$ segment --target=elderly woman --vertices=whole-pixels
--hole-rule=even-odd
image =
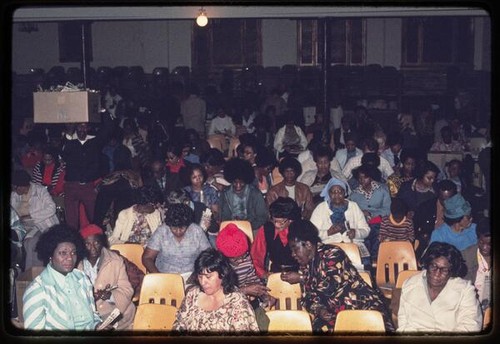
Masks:
[[[283,180],[270,188],[266,196],[266,201],[268,205],[272,204],[278,197],[290,197],[295,201],[301,210],[303,219],[309,219],[314,208],[312,194],[308,186],[302,183],[297,181],[297,177],[302,173],[302,168],[297,159],[290,157],[284,157],[279,164],[279,173],[283,176]]]
[[[82,239],[76,230],[65,225],[55,225],[40,237],[37,246],[38,253],[46,268],[28,286],[23,296],[23,308],[24,328],[32,330],[94,330],[101,320],[96,310],[92,284],[86,275],[81,271],[75,268],[77,261],[85,255],[85,247]]]
[[[371,261],[370,254],[364,243],[364,239],[369,236],[370,228],[364,214],[356,202],[351,201],[347,199],[347,193],[348,187],[346,183],[332,177],[320,194],[325,200],[315,208],[311,217],[311,221],[318,229],[320,237],[323,243],[328,244],[339,242],[354,242],[360,249],[363,265],[371,265]],[[356,268],[364,268],[360,266]]]
[[[467,270],[460,251],[451,244],[440,242],[434,242],[428,248],[420,261],[423,271],[409,278],[403,283],[398,314],[398,332],[408,333],[421,332],[443,332],[451,334],[475,332],[480,332],[482,325],[482,315],[480,305],[474,287],[470,281],[463,279]]]
[[[285,272],[281,273],[281,279],[290,283],[300,282],[303,292],[302,305],[313,317],[312,323],[314,333],[332,333],[334,328],[337,315],[341,311],[347,309],[357,309],[376,310],[382,313],[387,331],[391,333],[394,329],[389,311],[379,290],[368,285],[359,274],[343,250],[336,246],[322,244],[316,228],[309,220],[297,220],[290,225],[288,236],[293,257],[300,266],[299,272]]]
[[[476,224],[472,223],[471,208],[470,203],[463,198],[463,196],[457,193],[453,196],[444,200],[444,223],[439,227],[434,230],[431,234],[430,243],[438,241],[439,242],[445,242],[454,246],[461,251],[473,245],[477,245]]]
[[[94,291],[94,297],[98,313],[103,320],[116,308],[119,309],[122,316],[114,323],[114,327],[119,330],[123,330],[132,329],[132,325],[134,318],[136,308],[132,301],[134,291],[127,274],[126,266],[122,257],[118,254],[108,249],[107,239],[102,229],[96,225],[91,224],[81,229],[80,234],[84,241],[86,249],[86,254],[82,261],[78,264],[78,268],[86,274],[93,285]]]
[[[24,265],[25,271],[33,266],[43,266],[42,262],[38,259],[34,251],[37,243],[41,234],[47,231],[49,227],[59,223],[59,220],[56,214],[56,206],[46,187],[42,185],[30,182],[30,175],[23,170],[13,171],[11,179],[12,189],[10,200],[10,206],[14,209],[27,233],[24,239],[23,244],[26,254]]]
[[[381,183],[381,172],[376,166],[363,164],[353,170],[353,177],[357,180],[359,185],[352,192],[349,197],[350,200],[356,202],[363,213],[367,222],[370,227],[370,233],[365,240],[365,244],[368,248],[371,256],[375,261],[378,254],[380,224],[382,221],[382,217],[390,215],[391,198],[386,184]]]
[[[278,197],[270,206],[270,212],[271,218],[258,230],[251,248],[251,255],[257,274],[261,278],[267,278],[270,273],[283,271],[281,270],[285,268],[297,271],[298,267],[291,255],[290,248],[288,244],[288,228],[293,221],[300,219],[300,210],[295,201],[288,197]]]
[[[186,281],[193,271],[193,263],[200,252],[210,247],[210,244],[204,231],[198,224],[194,223],[194,212],[187,204],[170,204],[166,212],[165,219],[165,223],[156,230],[146,244],[145,250],[142,257],[142,261],[148,272],[153,273],[161,272],[166,273],[176,273],[181,274]]]
[[[110,245],[122,243],[136,243],[144,245],[151,236],[162,223],[162,213],[159,204],[161,200],[161,196],[153,186],[149,185],[136,190],[135,195],[135,204],[128,208],[122,210],[119,214],[112,233],[109,238]]]
[[[252,183],[255,177],[254,172],[251,166],[247,161],[238,158],[234,158],[227,161],[224,170],[224,178],[232,185],[221,192],[220,201],[221,221],[230,220],[246,220],[250,221],[254,233],[268,220],[268,210],[264,198],[261,193]]]
[[[237,289],[237,277],[228,260],[223,254],[214,249],[207,249],[200,253],[194,263],[194,286],[188,290],[176,315],[176,319],[173,324],[173,330],[188,334],[207,334],[236,333],[241,334],[258,332],[259,330],[252,308],[246,296]]]

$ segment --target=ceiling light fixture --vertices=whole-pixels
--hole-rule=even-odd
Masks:
[[[205,9],[202,6],[199,11],[199,13],[196,19],[197,26],[204,27],[208,24],[208,18],[207,18]]]

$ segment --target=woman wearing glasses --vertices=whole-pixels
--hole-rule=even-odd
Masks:
[[[470,281],[463,279],[467,270],[460,251],[452,245],[442,242],[433,242],[427,249],[420,262],[424,270],[405,281],[403,285],[398,314],[398,332],[434,332],[451,333],[480,332],[482,325],[482,315],[479,302],[473,286]]]
[[[288,197],[278,197],[270,206],[269,210],[271,219],[258,229],[256,236],[250,251],[253,262],[258,276],[263,279],[267,278],[269,274],[276,272],[291,271],[298,271],[298,264],[292,257],[288,241],[288,229],[291,222],[300,219],[301,214],[300,209],[294,200]],[[270,269],[266,263],[267,257],[270,262]]]

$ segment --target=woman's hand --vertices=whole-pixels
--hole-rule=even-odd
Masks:
[[[295,284],[300,282],[301,280],[301,275],[297,272],[282,272],[280,276],[281,279],[291,284]]]
[[[352,240],[354,239],[356,234],[355,229],[352,229],[352,228],[347,231],[347,236]]]

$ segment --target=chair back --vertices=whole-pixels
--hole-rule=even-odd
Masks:
[[[369,272],[367,271],[358,271],[358,272],[363,279],[368,285],[373,286],[372,283],[371,276]]]
[[[225,221],[222,221],[219,228],[221,230],[227,226],[228,224],[232,223],[234,224],[247,235],[251,244],[253,241],[253,233],[250,221],[246,220],[229,220]]]
[[[280,174],[279,169],[278,167],[275,167],[272,172],[272,186],[273,186],[279,183],[284,179],[282,175]]]
[[[230,139],[228,151],[228,155],[227,157],[228,159],[233,158],[238,156],[236,150],[240,143],[240,141],[237,137],[233,137]]]
[[[376,284],[389,300],[392,296],[392,291],[395,287],[399,273],[404,270],[417,270],[417,265],[415,253],[412,243],[408,241],[389,241],[380,243],[377,260],[376,273]]]
[[[142,257],[144,250],[144,248],[141,244],[125,243],[122,244],[115,244],[111,245],[110,249],[119,251],[119,253],[130,261],[134,263],[138,268],[146,274],[148,269],[143,265],[142,261]]]
[[[147,303],[143,304],[140,304],[137,308],[133,324],[133,330],[157,330],[170,331],[176,316],[177,308],[171,305],[161,304],[152,304]]]
[[[139,305],[147,303],[162,304],[172,305],[178,309],[185,295],[185,291],[184,280],[180,274],[170,273],[150,273],[145,275],[143,281],[139,298]]]
[[[362,265],[361,260],[361,255],[359,249],[359,248],[355,243],[351,243],[339,242],[340,243],[336,243],[333,245],[340,247],[346,254],[354,265]]]
[[[301,310],[300,300],[302,296],[301,288],[299,283],[293,284],[283,281],[280,277],[281,273],[277,272],[278,273],[273,273],[268,276],[267,287],[270,289],[269,294],[276,299],[277,299],[276,304],[274,307],[275,310]]]
[[[492,318],[492,309],[491,307],[487,307],[484,312],[483,319],[483,324],[482,328],[483,330],[487,330],[491,324]]]
[[[417,274],[421,272],[420,270],[415,270],[411,269],[413,270],[404,270],[399,272],[396,282],[395,288],[402,288],[403,283],[410,277]]]
[[[311,319],[308,312],[301,310],[272,310],[265,312],[269,319],[269,323],[268,330],[270,333],[283,332],[293,334],[301,333],[306,334],[312,334],[312,326]]]
[[[210,148],[215,148],[224,153],[227,146],[226,141],[225,143],[225,138],[223,135],[215,134],[213,135],[209,135],[206,139],[210,146]]]
[[[353,310],[343,310],[338,313],[335,321],[334,332],[340,332],[351,333],[356,332],[365,333],[369,332],[374,333],[385,333],[385,326],[382,314],[378,311],[374,310]]]

